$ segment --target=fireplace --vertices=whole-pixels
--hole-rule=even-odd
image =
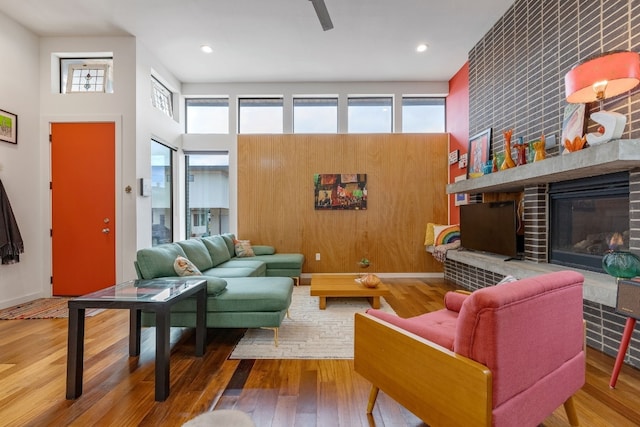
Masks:
[[[549,184],[549,263],[599,272],[603,272],[601,264],[603,255],[609,248],[609,243],[614,234],[621,236],[623,243],[620,249],[629,250],[630,219],[629,178],[628,172],[610,174]]]

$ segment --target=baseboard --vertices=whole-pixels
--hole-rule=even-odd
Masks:
[[[31,293],[33,294],[23,295],[18,298],[0,301],[0,309],[8,308],[17,305],[31,301],[41,298],[46,298],[51,296],[49,295],[42,295],[42,293]]]
[[[440,272],[422,273],[424,272],[395,273],[370,272],[381,278],[404,278],[427,279],[444,279],[444,273]],[[364,274],[368,272],[361,270],[356,272],[334,273],[305,273],[301,274],[301,284],[309,284],[311,279],[312,274]]]

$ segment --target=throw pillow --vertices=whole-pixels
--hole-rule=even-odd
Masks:
[[[237,257],[251,257],[256,256],[252,248],[249,240],[235,240],[235,252]]]
[[[427,225],[425,239],[424,245],[426,246],[430,246],[434,244],[434,238],[435,240],[434,231],[434,226],[437,224],[432,223],[428,223]]]
[[[191,261],[184,257],[178,256],[174,262],[174,269],[177,275],[182,277],[185,276],[201,276],[202,274],[200,271]]]
[[[503,278],[503,279],[499,281],[496,285],[499,285],[512,282],[518,281],[519,279],[511,275],[508,275]]]
[[[449,244],[460,240],[460,228],[458,224],[452,225],[434,226],[434,246]]]

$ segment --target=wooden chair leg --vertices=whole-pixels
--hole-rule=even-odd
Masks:
[[[564,402],[564,406],[570,425],[575,427],[579,426],[579,422],[573,398],[573,396],[570,397]]]
[[[371,414],[373,410],[377,397],[379,390],[379,388],[375,386],[372,386],[370,393],[367,409],[367,414]]]

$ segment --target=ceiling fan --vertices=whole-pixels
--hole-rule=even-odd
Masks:
[[[314,8],[323,29],[325,31],[329,30],[333,28],[333,24],[330,17],[326,6],[323,0],[308,0],[312,2]]]

